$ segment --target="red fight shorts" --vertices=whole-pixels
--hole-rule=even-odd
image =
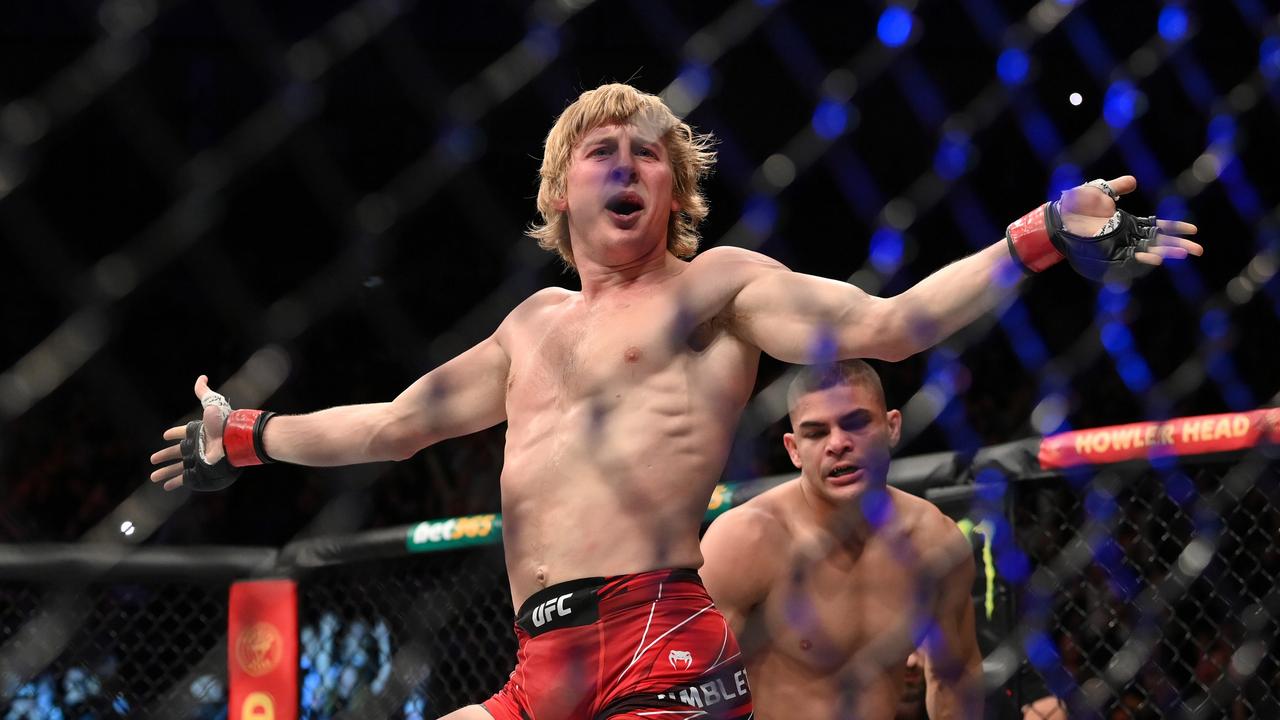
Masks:
[[[482,705],[497,720],[673,720],[689,718],[745,720],[752,715],[752,703],[739,647],[724,618],[715,608],[695,570],[656,571],[605,578],[587,578],[549,586],[530,597],[522,606],[515,622],[518,641],[517,665],[505,687]]]

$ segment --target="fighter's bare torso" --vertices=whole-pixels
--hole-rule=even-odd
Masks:
[[[687,263],[670,257],[664,268],[591,297],[555,288],[541,291],[514,310],[495,336],[510,359],[505,402],[508,425],[504,469],[501,482],[507,564],[515,606],[543,586],[576,578],[620,574],[666,567],[698,567],[701,563],[697,532],[710,494],[724,465],[736,422],[752,390],[760,351],[734,333],[731,304],[737,288],[751,272],[776,263],[744,250],[711,251]]]
[[[838,532],[814,521],[797,480],[769,491],[737,510],[733,526],[744,551],[756,560],[742,571],[757,576],[750,584],[761,589],[750,607],[736,607],[732,595],[717,596],[717,604],[735,626],[747,656],[758,718],[804,717],[809,718],[855,717],[882,720],[893,718],[901,691],[905,658],[914,649],[915,621],[931,614],[936,592],[927,579],[946,572],[969,547],[954,524],[926,501],[889,487],[894,509],[890,523],[860,542],[841,542]],[[714,596],[718,589],[708,581]]]

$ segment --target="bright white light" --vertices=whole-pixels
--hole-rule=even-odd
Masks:
[[[1078,106],[1082,103],[1083,99],[1082,95],[1078,92],[1074,92],[1069,95],[1069,100],[1070,104],[1074,106]]]
[[[121,524],[120,529],[121,533],[127,536],[131,536],[135,532],[136,528],[131,521],[126,520]]]

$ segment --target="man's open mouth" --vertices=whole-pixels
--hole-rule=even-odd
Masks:
[[[610,212],[623,218],[628,218],[644,209],[644,205],[643,201],[637,193],[629,192],[623,192],[615,195],[606,202],[605,208]]]
[[[827,475],[835,484],[847,484],[855,482],[861,477],[861,467],[850,464],[836,465]]]

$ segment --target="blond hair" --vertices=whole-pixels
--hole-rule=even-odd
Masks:
[[[583,93],[562,112],[548,134],[544,146],[537,205],[542,222],[533,224],[527,232],[542,248],[556,252],[571,267],[575,267],[566,214],[554,207],[555,201],[566,194],[565,180],[572,158],[572,150],[585,134],[605,124],[633,124],[655,129],[664,142],[672,169],[673,183],[672,193],[679,209],[671,214],[667,230],[667,247],[676,257],[687,258],[696,252],[699,240],[697,227],[709,213],[708,203],[699,186],[700,180],[709,174],[715,162],[714,139],[710,134],[698,134],[686,123],[677,118],[659,97],[638,90],[628,85],[615,83],[601,86]]]

